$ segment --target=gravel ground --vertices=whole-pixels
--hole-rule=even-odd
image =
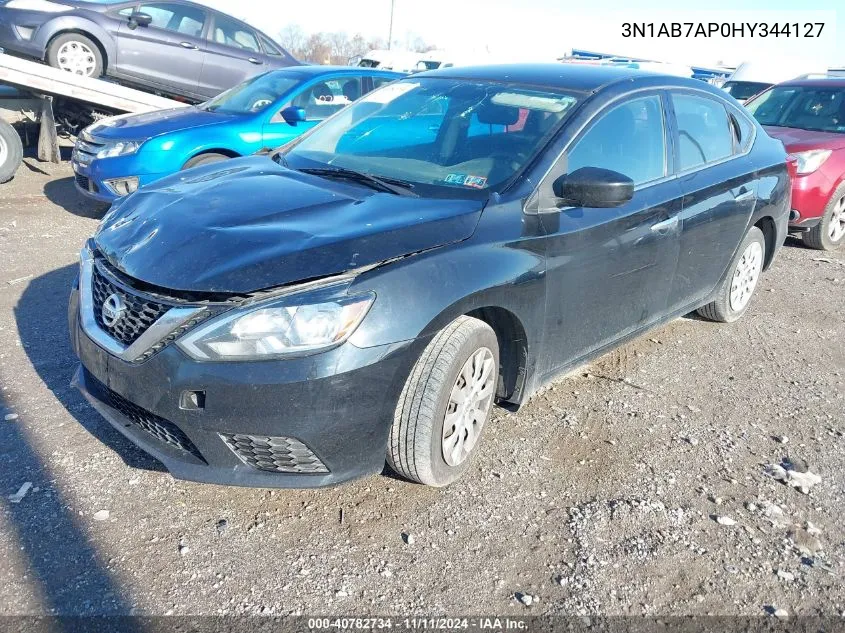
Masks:
[[[551,386],[516,414],[497,410],[468,477],[447,490],[432,490],[382,475],[319,491],[274,491],[217,487],[176,481],[104,422],[69,385],[75,362],[67,342],[66,301],[79,249],[103,213],[75,195],[69,167],[28,162],[14,181],[0,190],[0,614],[327,614],[766,614],[782,608],[791,614],[840,614],[845,608],[842,456],[845,430],[845,252],[826,256],[790,241],[763,282],[748,314],[740,323],[722,326],[687,317],[650,333]],[[33,485],[17,503],[12,497],[27,481]]]

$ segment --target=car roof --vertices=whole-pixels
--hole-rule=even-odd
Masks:
[[[374,68],[351,66],[313,65],[300,65],[279,69],[273,72],[283,72],[291,74],[296,74],[304,78],[316,77],[330,74],[333,75],[344,74],[369,75],[393,77],[397,78],[406,76],[404,73]]]
[[[796,79],[779,83],[778,86],[793,86],[818,87],[845,88],[845,77],[820,77],[816,78]]]
[[[433,77],[454,79],[507,82],[539,86],[545,86],[579,92],[593,92],[611,84],[626,80],[648,77],[660,77],[677,86],[701,85],[700,81],[619,66],[557,63],[540,63],[536,64],[510,64],[458,67],[428,71],[417,73],[413,77]]]
[[[167,2],[187,6],[191,6],[209,13],[225,17],[253,31],[255,31],[272,40],[280,47],[279,43],[274,40],[259,28],[249,24],[227,12],[205,3],[194,0],[167,0]],[[140,4],[142,0],[77,0],[73,2],[70,0],[64,0],[62,2],[85,9],[93,9],[101,11],[110,11],[117,8],[127,8]]]

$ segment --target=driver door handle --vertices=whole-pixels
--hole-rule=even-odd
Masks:
[[[676,215],[668,219],[660,222],[651,226],[651,231],[657,233],[665,233],[677,226],[679,222],[679,217]]]
[[[258,59],[254,57],[250,57],[248,60],[250,63],[258,65],[262,64],[262,62]]]
[[[193,50],[198,50],[198,47],[192,43],[183,41],[184,42],[180,42],[180,46],[186,49]]]

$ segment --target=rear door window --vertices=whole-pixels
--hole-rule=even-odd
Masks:
[[[679,171],[689,170],[722,160],[731,156],[734,150],[734,134],[725,107],[715,100],[688,94],[673,93],[671,97],[677,123]]]
[[[597,167],[612,170],[629,177],[638,185],[664,177],[666,173],[666,137],[662,103],[659,95],[651,95],[626,101],[602,114],[567,154],[567,174],[583,167]]]
[[[191,6],[172,3],[148,3],[139,5],[138,12],[152,16],[152,22],[150,26],[192,37],[201,37],[207,17],[206,13],[200,9]]]
[[[260,47],[255,32],[236,21],[221,15],[216,15],[213,32],[211,38],[215,43],[256,53],[260,53]]]

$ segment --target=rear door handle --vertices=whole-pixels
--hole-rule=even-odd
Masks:
[[[740,191],[739,194],[735,196],[735,201],[742,201],[753,197],[755,192],[751,189],[747,189],[743,187]]]
[[[184,42],[180,42],[180,46],[181,46],[186,49],[193,50],[198,50],[198,47],[192,43],[183,41]]]
[[[665,233],[673,228],[678,225],[679,219],[677,215],[676,215],[668,219],[660,222],[651,226],[651,231],[657,233]]]
[[[253,57],[250,57],[248,60],[250,63],[258,65],[262,64],[261,60],[258,59]]]

